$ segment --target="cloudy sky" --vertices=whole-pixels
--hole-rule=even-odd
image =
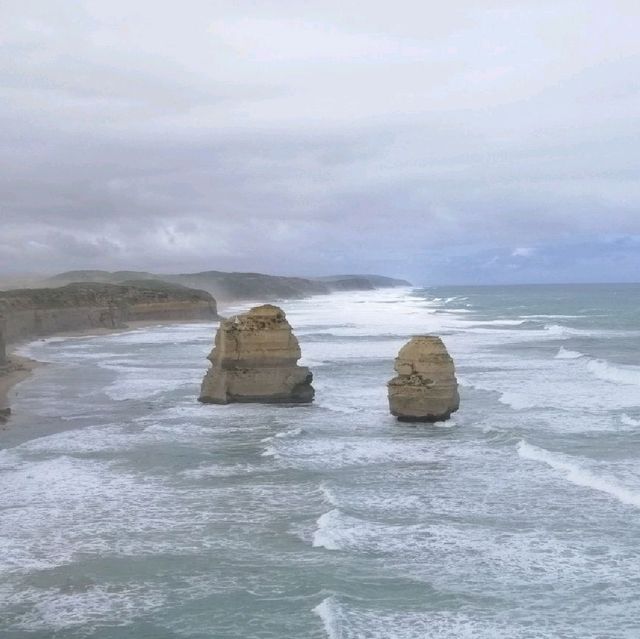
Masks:
[[[0,273],[55,272],[74,268],[143,269],[170,272],[215,269],[309,275],[350,272],[376,272],[407,277],[418,283],[463,283],[640,280],[640,3],[636,0],[385,0],[182,0],[176,3],[153,0],[2,0],[0,10]]]

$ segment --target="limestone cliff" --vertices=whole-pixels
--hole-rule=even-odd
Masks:
[[[315,392],[311,385],[312,375],[308,368],[296,365],[302,352],[282,309],[268,304],[253,308],[248,312],[222,321],[216,334],[214,348],[209,356],[212,366],[207,372],[204,378],[199,399],[202,403],[259,402],[303,403],[311,402]]]
[[[216,303],[209,293],[160,282],[137,281],[118,285],[90,283],[72,284],[56,288],[22,289],[0,292],[0,314],[4,319],[4,338],[7,343],[35,336],[43,336],[63,332],[97,328],[115,328],[124,326],[127,321],[147,320],[151,321],[210,320],[217,319]]]
[[[4,366],[7,362],[6,349],[6,340],[5,336],[6,330],[6,322],[3,316],[0,315],[0,367]]]
[[[460,407],[454,363],[441,339],[435,336],[418,336],[413,338],[400,350],[394,367],[398,375],[388,382],[388,395],[391,414],[403,421],[421,421],[432,422],[445,420]]]

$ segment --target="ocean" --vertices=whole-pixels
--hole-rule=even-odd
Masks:
[[[522,639],[537,638],[599,639],[640,637],[640,285],[579,285],[573,286],[453,287],[346,293],[281,303],[301,343],[304,364],[312,368],[317,400],[310,406],[200,405],[196,399],[215,331],[214,323],[158,326],[93,337],[44,339],[22,347],[21,353],[49,363],[19,386],[10,428],[0,432],[0,638],[5,639],[65,638],[134,639]],[[388,414],[386,387],[397,351],[413,334],[440,334],[456,363],[462,409],[441,424],[400,424]]]

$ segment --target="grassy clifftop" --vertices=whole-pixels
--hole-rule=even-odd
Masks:
[[[155,281],[201,289],[212,294],[216,299],[230,301],[237,300],[272,301],[282,299],[294,299],[340,291],[358,291],[397,286],[410,286],[409,282],[377,275],[343,275],[318,278],[309,278],[278,276],[259,273],[210,271],[179,274],[159,274],[131,271],[118,271],[114,272],[94,270],[64,272],[47,280],[46,284],[57,286],[71,282],[97,282],[118,284],[141,280],[148,282]]]
[[[52,309],[69,307],[104,306],[125,304],[130,305],[176,301],[185,302],[206,302],[215,304],[213,297],[205,291],[193,289],[160,281],[148,280],[127,281],[117,285],[113,284],[90,282],[74,283],[54,288],[18,289],[0,292],[0,311],[39,309]]]
[[[210,321],[218,318],[216,300],[207,292],[159,281],[136,280],[115,284],[89,282],[75,283],[53,288],[18,289],[0,292],[0,337],[8,343],[33,337],[82,330],[124,327],[129,321]]]

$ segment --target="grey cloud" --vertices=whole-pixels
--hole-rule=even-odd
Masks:
[[[447,8],[416,2],[362,4],[353,2],[218,2],[153,3],[32,1],[0,7],[0,168],[0,270],[14,272],[90,267],[182,270],[214,268],[309,274],[337,271],[382,271],[419,281],[530,281],[580,277],[584,261],[621,280],[637,264],[634,249],[604,240],[614,232],[625,238],[640,235],[640,166],[637,161],[640,48],[636,35],[640,12],[633,2],[610,2],[462,2]],[[536,247],[531,256],[513,254],[516,248]],[[555,258],[563,253],[575,257],[570,263]]]

